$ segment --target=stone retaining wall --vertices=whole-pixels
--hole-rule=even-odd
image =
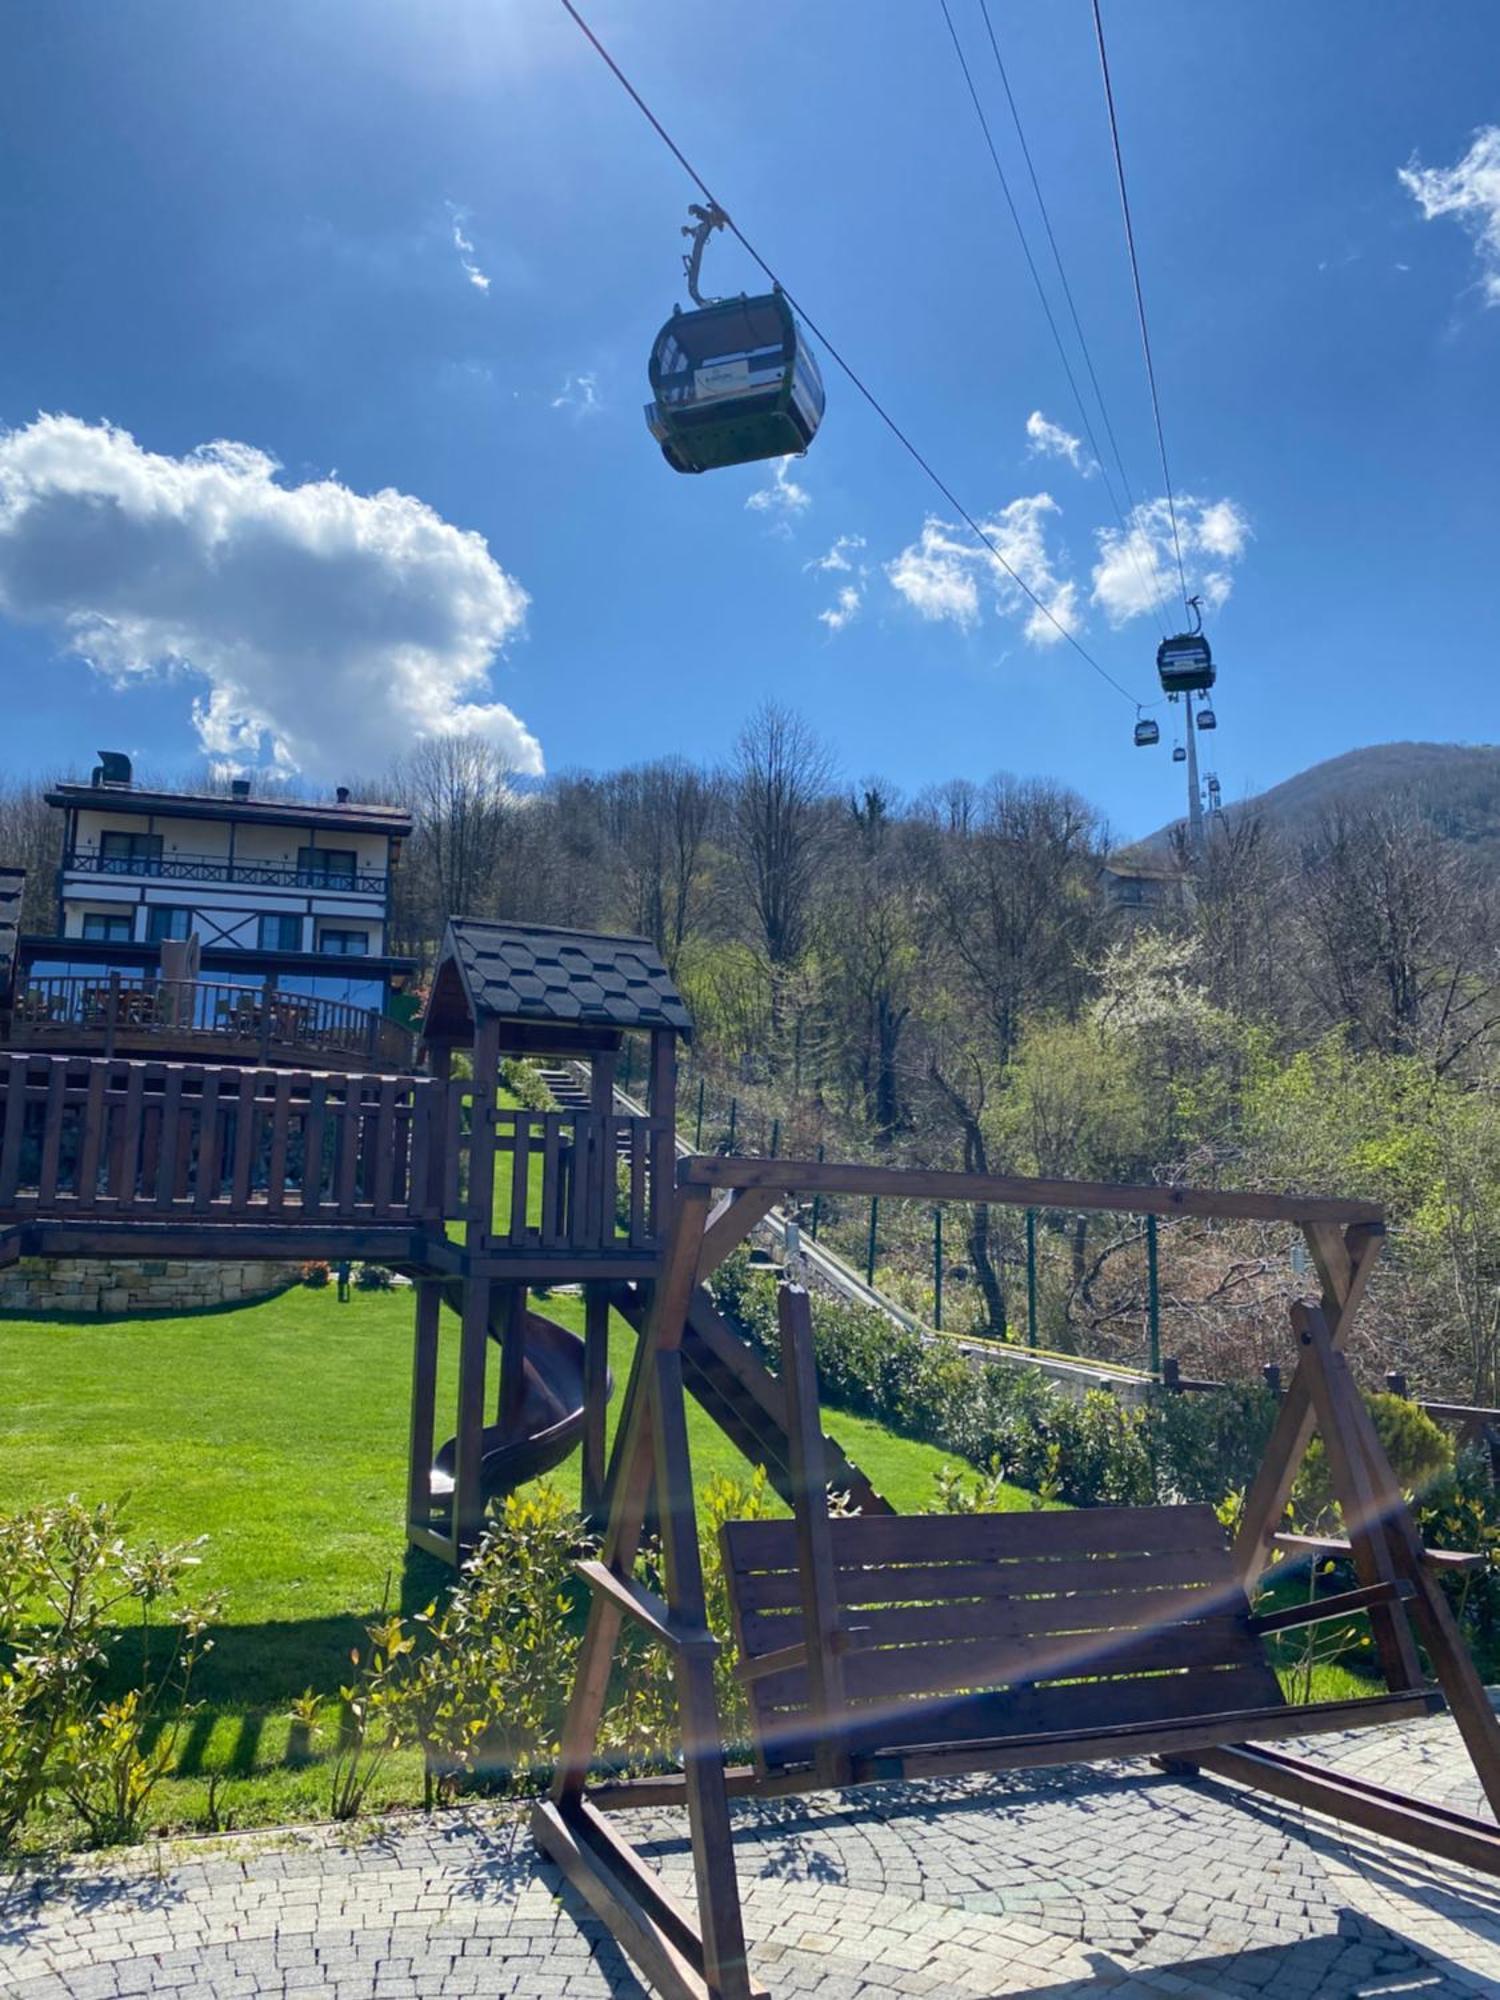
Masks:
[[[255,1299],[284,1288],[300,1277],[299,1265],[273,1262],[224,1263],[170,1260],[24,1259],[0,1272],[0,1311],[17,1313],[126,1314],[145,1312],[180,1312]]]

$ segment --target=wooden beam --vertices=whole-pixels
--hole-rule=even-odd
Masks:
[[[480,1477],[485,1411],[485,1385],[492,1288],[487,1279],[470,1275],[464,1285],[461,1323],[452,1515],[453,1539],[465,1555],[475,1547],[482,1533],[484,1506]]]
[[[982,1202],[996,1205],[1283,1222],[1381,1226],[1384,1212],[1378,1204],[1362,1200],[1275,1195],[1256,1192],[994,1176],[828,1162],[694,1155],[678,1161],[678,1187],[734,1189],[771,1188],[781,1193],[825,1192],[931,1201]]]
[[[691,1630],[678,1623],[664,1599],[631,1578],[619,1577],[599,1561],[585,1560],[574,1565],[578,1574],[591,1590],[611,1598],[625,1614],[659,1641],[674,1650],[695,1646],[717,1654],[719,1643],[705,1625]]]
[[[802,1580],[802,1614],[810,1715],[819,1734],[813,1762],[818,1784],[832,1789],[848,1783],[851,1767],[847,1744],[847,1716],[840,1642],[841,1630],[836,1566],[828,1508],[825,1450],[821,1427],[809,1296],[803,1287],[783,1283],[778,1290],[778,1320],[799,1570]]]
[[[1347,1538],[1282,1532],[1273,1536],[1273,1546],[1294,1557],[1323,1555],[1344,1558],[1351,1557],[1351,1546]],[[1490,1558],[1483,1552],[1438,1550],[1423,1547],[1422,1557],[1425,1564],[1439,1570],[1466,1571],[1487,1568]],[[1274,1568],[1264,1574],[1276,1575]]]
[[[1314,1412],[1306,1368],[1301,1357],[1283,1396],[1262,1461],[1246,1495],[1241,1524],[1234,1542],[1234,1568],[1248,1596],[1268,1562],[1273,1539],[1280,1528],[1290,1495],[1313,1433]],[[1323,1280],[1323,1307],[1336,1349],[1345,1345],[1383,1242],[1383,1230],[1371,1227],[1353,1228],[1346,1232],[1315,1226],[1304,1231]]]
[[[1292,1306],[1292,1322],[1304,1347],[1302,1362],[1327,1458],[1333,1490],[1342,1513],[1356,1573],[1362,1586],[1394,1585],[1398,1575],[1396,1554],[1387,1535],[1389,1494],[1378,1493],[1364,1454],[1358,1446],[1345,1387],[1363,1412],[1363,1404],[1347,1373],[1347,1363],[1334,1349],[1322,1311],[1299,1302]],[[1385,1601],[1370,1608],[1370,1623],[1387,1684],[1393,1691],[1427,1684],[1411,1627],[1403,1609]],[[1397,1491],[1394,1504],[1404,1512],[1404,1501]]]
[[[1500,1827],[1444,1807],[1408,1799],[1383,1787],[1267,1749],[1240,1745],[1207,1748],[1193,1759],[1201,1770],[1384,1837],[1492,1875],[1500,1875]]]
[[[1271,1633],[1339,1619],[1368,1609],[1373,1605],[1407,1600],[1415,1594],[1415,1586],[1403,1578],[1337,1593],[1328,1597],[1291,1605],[1250,1618],[1251,1629],[1260,1636]]]
[[[427,1523],[431,1507],[431,1473],[435,1434],[435,1403],[441,1309],[441,1286],[433,1279],[421,1279],[415,1287],[413,1371],[408,1450],[407,1525]]]
[[[586,1519],[594,1520],[604,1507],[607,1475],[606,1412],[609,1390],[609,1294],[606,1288],[596,1283],[585,1287],[584,1320],[584,1429],[581,1454],[581,1509]]]
[[[663,2000],[717,2000],[702,1973],[661,1921],[660,1913],[649,1906],[622,1872],[611,1866],[593,1843],[581,1840],[575,1812],[565,1813],[550,1799],[533,1806],[530,1823],[533,1837],[603,1922]]]
[[[703,1284],[751,1233],[776,1205],[781,1196],[777,1188],[734,1189],[716,1205],[707,1222],[697,1276],[698,1283]]]

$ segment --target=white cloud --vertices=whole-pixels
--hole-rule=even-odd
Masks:
[[[470,284],[483,293],[490,291],[491,279],[477,266],[475,244],[466,234],[468,212],[449,202],[447,206],[449,213],[452,245],[459,254],[461,267]]]
[[[1035,644],[1053,644],[1079,626],[1076,585],[1059,579],[1045,544],[1046,519],[1060,510],[1048,493],[1019,497],[981,525],[1014,578],[987,548],[959,528],[929,516],[918,539],[885,566],[891,585],[923,618],[971,627],[980,619],[983,601],[981,585],[987,585],[995,608],[1002,616],[1025,616],[1025,635]],[[1017,576],[1048,610],[1044,613],[1016,583]]]
[[[262,758],[328,777],[379,771],[416,738],[473,729],[493,740],[520,772],[541,772],[541,746],[510,709],[490,698],[489,675],[498,651],[524,625],[528,593],[496,563],[481,535],[454,527],[423,502],[391,489],[364,496],[331,478],[285,487],[272,457],[246,444],[220,441],[178,458],[146,451],[123,429],[46,415],[22,429],[0,433],[0,613],[58,630],[70,650],[118,685],[169,675],[197,678],[191,713],[205,751],[226,761]]]
[[[859,615],[863,601],[863,585],[846,584],[838,591],[836,603],[817,614],[819,620],[833,633],[841,632]]]
[[[810,559],[803,566],[806,571],[835,572],[851,572],[855,566],[851,558],[852,553],[866,547],[865,537],[861,535],[844,535],[838,537],[835,542],[823,556]]]
[[[1484,295],[1489,306],[1500,306],[1500,126],[1492,125],[1480,128],[1463,158],[1450,168],[1422,168],[1414,160],[1397,174],[1402,184],[1418,203],[1426,220],[1456,216],[1475,238]]]
[[[597,372],[587,371],[568,376],[558,394],[550,401],[552,409],[569,409],[582,418],[599,413],[603,407],[599,389]]]
[[[1040,410],[1034,410],[1027,419],[1028,455],[1062,459],[1087,478],[1097,469],[1093,460],[1086,456],[1082,440],[1046,418]]]
[[[776,515],[784,527],[789,520],[806,512],[812,503],[812,495],[791,476],[793,458],[789,456],[775,460],[772,482],[750,494],[745,504],[748,510]]]
[[[1099,558],[1092,572],[1092,599],[1116,628],[1139,616],[1156,613],[1175,596],[1178,580],[1170,508],[1164,497],[1139,504],[1127,518],[1126,532],[1107,527],[1098,532]],[[1189,494],[1176,496],[1178,538],[1191,589],[1201,594],[1209,610],[1223,604],[1233,586],[1224,565],[1239,560],[1251,535],[1249,523],[1241,508],[1229,498],[1206,503]],[[1217,566],[1204,571],[1195,559],[1212,558]]]

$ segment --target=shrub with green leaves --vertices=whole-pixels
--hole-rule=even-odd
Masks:
[[[114,1509],[69,1500],[0,1518],[0,1850],[14,1844],[28,1819],[60,1804],[69,1807],[93,1842],[125,1842],[138,1836],[153,1792],[175,1759],[180,1733],[191,1715],[189,1693],[194,1664],[212,1643],[205,1634],[214,1605],[185,1606],[178,1600],[183,1578],[197,1560],[196,1543],[173,1548],[129,1543]],[[119,1695],[106,1696],[103,1685],[112,1668],[120,1668],[127,1648],[140,1650],[139,1681]]]

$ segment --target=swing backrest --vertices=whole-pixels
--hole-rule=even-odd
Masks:
[[[808,1630],[805,1574],[794,1521],[729,1522],[721,1532],[736,1640],[745,1666],[757,1758],[764,1771],[807,1762],[832,1732],[851,1756],[1008,1737],[1088,1732],[1286,1706],[1231,1565],[1225,1532],[1210,1507],[1197,1505],[926,1517],[826,1517],[837,1610],[824,1616],[840,1665],[839,1714],[817,1717],[811,1709],[803,1643]],[[775,1671],[757,1673],[757,1663],[784,1653]]]

